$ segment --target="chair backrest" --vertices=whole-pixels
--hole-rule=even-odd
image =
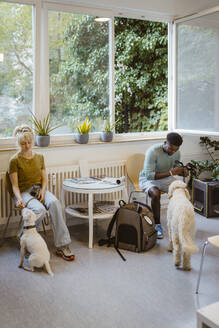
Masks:
[[[8,172],[7,171],[4,178],[4,182],[6,190],[7,190],[11,197],[15,196],[14,195],[11,182],[10,177]]]
[[[80,174],[81,177],[89,177],[89,168],[88,161],[86,160],[79,160]]]
[[[127,174],[130,180],[134,186],[136,191],[140,191],[141,190],[139,186],[139,176],[140,172],[143,168],[145,157],[145,155],[143,154],[138,153],[131,156],[127,159],[126,164]]]

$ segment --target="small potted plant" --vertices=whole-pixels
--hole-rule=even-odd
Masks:
[[[115,126],[118,121],[118,120],[116,121],[112,124],[111,124],[109,119],[107,119],[104,126],[104,131],[102,131],[100,136],[101,140],[101,141],[106,142],[111,142],[113,139],[113,130]]]
[[[51,124],[50,118],[50,114],[47,115],[43,120],[37,119],[35,115],[31,112],[31,118],[32,122],[34,125],[34,130],[36,134],[35,139],[36,145],[40,147],[45,147],[49,145],[50,143],[50,137],[49,133],[54,130],[63,125],[64,124],[62,124],[55,126],[52,127]]]
[[[91,121],[87,120],[89,119],[87,117],[82,124],[78,124],[77,127],[78,133],[77,133],[75,138],[77,143],[84,144],[88,143],[89,137],[89,133],[91,129],[92,125]]]
[[[200,161],[196,160],[191,160],[187,165],[191,165],[191,169],[190,174],[191,178],[190,185],[192,181],[192,179],[199,179],[202,173],[204,173],[208,172],[210,180],[212,180],[219,181],[219,159],[215,158],[215,152],[219,150],[219,141],[217,140],[212,140],[208,137],[200,137],[200,145],[205,148],[210,158],[209,160],[204,160]]]

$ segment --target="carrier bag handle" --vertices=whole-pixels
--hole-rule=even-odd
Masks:
[[[127,204],[126,203],[124,200],[123,200],[119,200],[119,206],[121,207]]]
[[[152,212],[152,210],[150,206],[144,203],[138,201],[134,201],[135,204],[138,205],[142,206],[146,208]]]

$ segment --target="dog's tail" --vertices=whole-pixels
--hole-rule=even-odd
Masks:
[[[44,265],[45,263],[45,267],[47,271],[50,276],[54,276],[54,275],[51,269],[49,262],[45,262]]]

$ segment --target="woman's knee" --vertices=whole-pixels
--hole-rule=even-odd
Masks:
[[[40,215],[45,215],[46,211],[46,210],[43,204],[39,201],[35,199],[32,200],[27,204],[27,208],[31,209],[36,215],[42,214]]]
[[[59,200],[57,199],[53,199],[49,202],[48,207],[49,210],[54,209],[60,210],[61,206],[61,204]]]

